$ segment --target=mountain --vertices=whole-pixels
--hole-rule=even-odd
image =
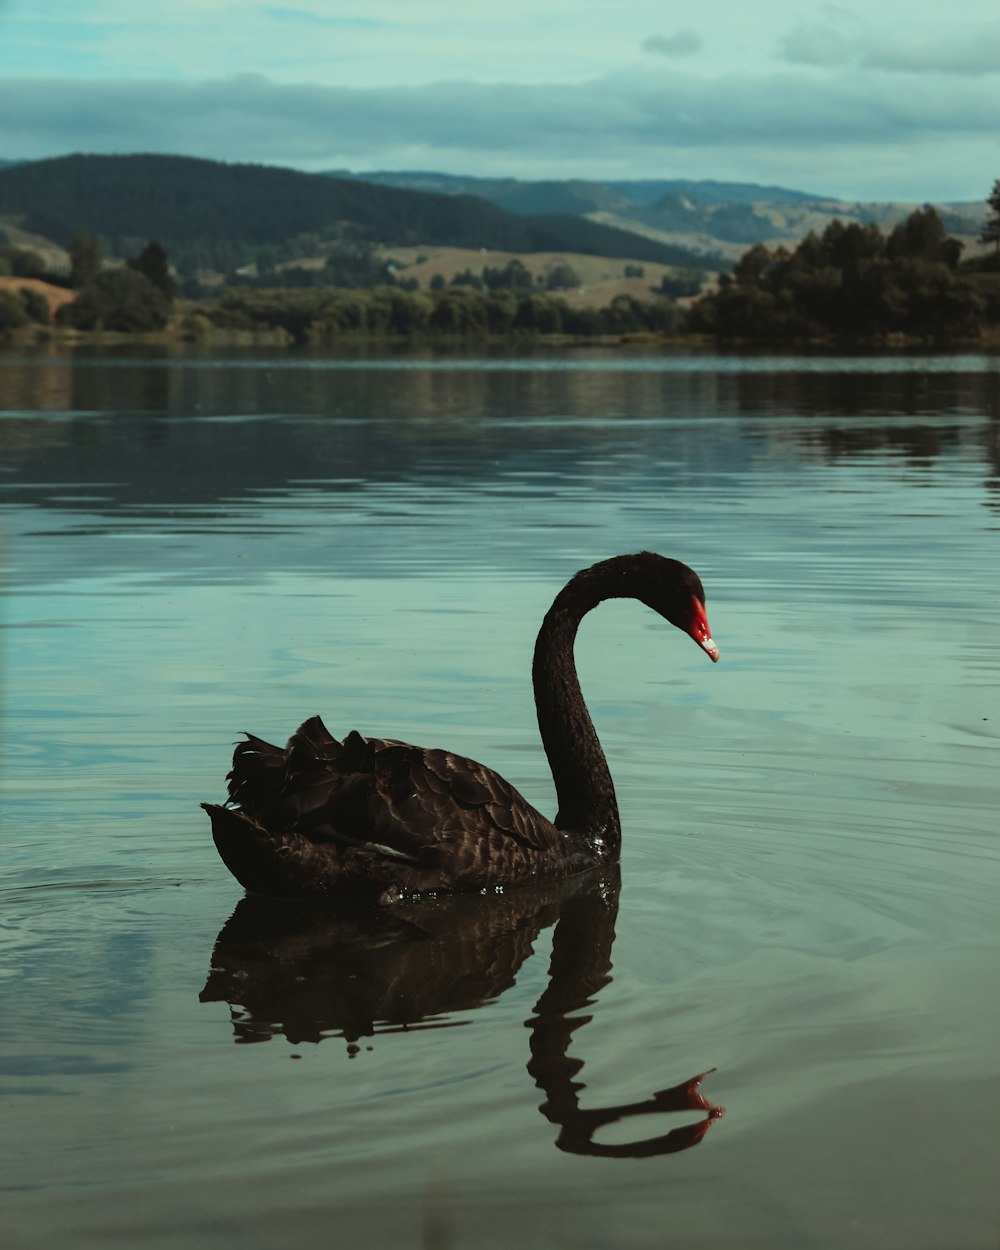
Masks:
[[[106,238],[113,253],[129,255],[149,239],[157,239],[182,269],[205,264],[228,268],[251,257],[255,249],[286,245],[306,235],[324,241],[359,240],[396,245],[433,244],[514,252],[562,251],[679,265],[704,264],[704,259],[685,249],[623,231],[572,212],[517,215],[467,193],[448,195],[274,167],[158,155],[103,156],[73,155],[0,168],[0,217],[14,218],[25,229],[65,245],[76,231],[85,230]]]

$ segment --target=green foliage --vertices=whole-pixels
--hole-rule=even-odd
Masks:
[[[935,338],[975,336],[989,304],[973,278],[958,271],[961,244],[946,235],[935,209],[928,207],[913,213],[886,238],[876,226],[832,222],[821,235],[809,234],[794,251],[756,245],[743,254],[730,276],[721,277],[718,291],[703,297],[692,308],[687,327],[726,338],[788,340],[824,337],[868,338],[896,334]]]
[[[21,328],[27,325],[29,321],[28,313],[18,291],[6,289],[0,289],[0,335],[4,335],[13,330]]]
[[[77,289],[82,288],[95,279],[101,271],[103,260],[100,244],[93,234],[83,231],[77,231],[69,241],[70,271],[71,285]]]
[[[31,323],[40,324],[48,324],[50,315],[49,302],[42,293],[30,288],[17,289],[0,289],[0,336],[4,336],[13,330],[22,328]]]
[[[175,284],[170,272],[170,265],[166,251],[157,241],[151,241],[136,258],[128,262],[129,267],[146,277],[164,296],[169,302],[173,299],[175,292]]]
[[[485,301],[474,291],[465,287],[450,287],[437,295],[429,319],[429,327],[436,332],[451,335],[480,337],[488,334],[488,323]]]
[[[170,306],[166,296],[143,274],[128,267],[101,272],[81,289],[74,303],[64,305],[57,316],[58,321],[82,330],[151,331],[162,329],[169,319]]]
[[[181,273],[210,267],[227,273],[254,261],[257,248],[283,246],[291,240],[312,236],[317,240],[361,239],[405,245],[423,243],[518,252],[563,251],[676,264],[691,263],[691,252],[569,214],[517,216],[475,196],[436,194],[278,168],[156,155],[109,156],[75,155],[0,168],[0,215],[19,214],[27,228],[66,244],[80,228],[105,237],[113,253],[129,255],[138,239],[156,237],[169,251]]]
[[[689,270],[676,272],[673,276],[664,275],[661,280],[659,290],[662,295],[675,299],[697,295],[708,279],[708,275],[703,271],[693,271]]]
[[[574,289],[581,285],[581,280],[577,272],[569,264],[561,263],[554,266],[547,275],[545,284],[548,291]],[[641,266],[626,266],[626,277],[630,268],[640,270],[637,276],[641,276]]]
[[[488,266],[483,268],[482,277],[484,285],[490,290],[530,290],[534,285],[530,272],[521,261],[513,257],[504,267],[500,268]]]
[[[464,284],[426,294],[405,291],[395,285],[353,290],[329,288],[324,290],[231,288],[218,301],[205,304],[200,315],[222,329],[271,332],[281,328],[296,342],[329,342],[344,336],[373,335],[409,338],[424,335],[480,337],[513,333],[591,335],[644,331],[673,332],[677,326],[676,307],[663,301],[645,302],[621,297],[608,309],[572,309],[555,295],[532,288],[528,293],[505,289],[478,291]],[[199,333],[204,333],[204,324],[199,320]]]
[[[227,291],[218,304],[207,306],[206,313],[214,324],[223,328],[249,330],[282,328],[296,342],[327,341],[345,334],[368,334],[408,336],[418,333],[427,325],[432,305],[429,299],[418,292],[412,293],[390,286],[359,290],[328,288],[323,290],[234,288]]]
[[[20,292],[22,302],[29,320],[37,324],[47,325],[50,320],[50,307],[49,302],[45,295],[40,291],[25,286]]]
[[[35,251],[0,242],[0,275],[8,276],[42,278],[46,271],[45,261]]]
[[[484,283],[481,276],[473,273],[472,269],[467,269],[454,275],[450,285],[455,286],[468,286],[474,289],[479,290],[483,289]]]
[[[321,276],[325,284],[347,288],[369,287],[392,282],[392,269],[388,263],[377,258],[373,245],[359,240],[350,240],[337,243],[328,254],[324,270]]]
[[[915,212],[904,222],[894,228],[885,246],[885,254],[890,260],[911,259],[944,264],[953,269],[957,267],[963,246],[958,240],[948,237],[938,214],[931,206],[925,206],[924,210]]]
[[[512,324],[513,328],[540,334],[553,334],[562,332],[564,324],[564,313],[569,310],[563,301],[546,294],[537,293],[528,295],[519,300]]]

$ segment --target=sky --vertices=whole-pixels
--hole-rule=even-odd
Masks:
[[[851,200],[984,200],[1000,173],[1000,7],[995,0],[953,0],[949,5],[917,6],[897,0],[855,6],[782,0],[599,0],[272,0],[0,0],[0,159],[35,159],[75,152],[163,152],[319,170],[418,170],[519,178],[705,178],[773,184]]]

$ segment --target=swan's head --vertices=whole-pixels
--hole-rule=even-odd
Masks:
[[[553,609],[572,604],[579,616],[608,598],[636,598],[694,639],[715,663],[719,658],[719,649],[712,638],[706,615],[704,590],[699,576],[684,563],[645,551],[604,560],[577,573],[556,599]]]
[[[711,635],[706,613],[704,588],[696,572],[679,561],[644,552],[635,557],[643,579],[643,590],[638,596],[644,603],[691,637],[708,655],[713,662],[718,662],[720,652]]]

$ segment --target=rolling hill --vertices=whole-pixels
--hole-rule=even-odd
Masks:
[[[590,220],[672,246],[686,247],[702,256],[704,265],[712,255],[734,260],[753,243],[797,242],[812,230],[820,232],[834,219],[889,229],[922,205],[911,203],[860,203],[779,186],[709,180],[674,179],[615,180],[604,183],[581,181],[520,181],[516,179],[462,177],[423,171],[383,172],[356,175],[374,184],[449,194],[477,195],[512,213],[576,212]],[[956,203],[937,206],[946,228],[969,244],[975,240],[985,215],[982,203]]]
[[[688,250],[621,230],[571,212],[518,215],[476,196],[440,194],[272,167],[157,155],[106,156],[75,155],[0,167],[0,217],[64,246],[79,229],[103,236],[113,253],[129,256],[148,239],[158,239],[181,269],[209,263],[228,268],[252,258],[256,249],[288,244],[304,236],[400,245],[435,244],[521,253],[563,251],[685,266],[705,262]]]
[[[562,180],[523,181],[513,178],[481,178],[422,171],[380,171],[358,174],[347,171],[330,171],[329,176],[354,178],[378,185],[455,195],[460,194],[478,196],[512,212],[525,213],[576,212],[620,212],[627,216],[629,211],[655,204],[666,197],[682,196],[696,205],[798,204],[808,202],[833,202],[832,198],[782,187],[745,183],[682,179],[617,180],[599,182],[576,179]]]

